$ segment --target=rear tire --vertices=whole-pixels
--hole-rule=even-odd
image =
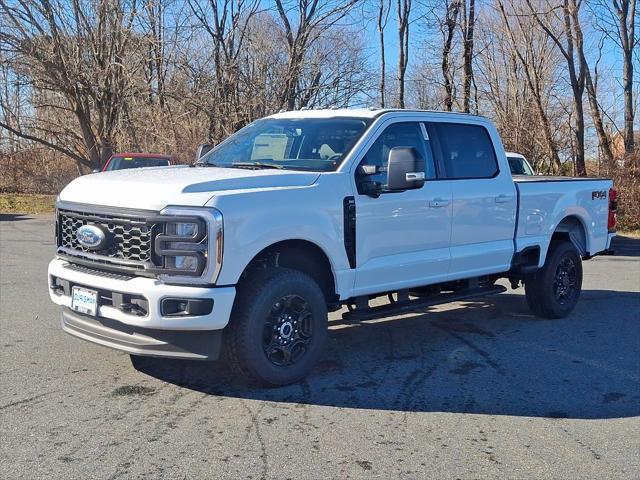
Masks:
[[[226,361],[234,371],[254,382],[274,386],[286,385],[303,379],[313,367],[322,353],[326,342],[328,317],[326,301],[323,292],[313,279],[300,271],[278,267],[261,271],[249,276],[240,284],[230,323],[225,333],[224,344]]]
[[[538,317],[550,319],[564,318],[572,312],[580,296],[583,274],[581,258],[572,243],[567,241],[551,242],[544,266],[536,272],[525,279],[525,290],[527,303],[531,311]]]

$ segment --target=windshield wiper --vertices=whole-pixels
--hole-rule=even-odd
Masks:
[[[264,168],[281,169],[285,169],[286,167],[282,165],[260,162],[234,162],[229,166],[237,168],[258,169]]]

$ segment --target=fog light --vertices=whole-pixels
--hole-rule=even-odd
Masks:
[[[194,316],[207,315],[211,313],[213,308],[213,299],[190,299],[170,298],[166,298],[161,301],[161,314],[164,316]]]

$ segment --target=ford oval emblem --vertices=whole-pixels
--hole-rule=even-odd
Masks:
[[[107,239],[107,235],[101,227],[91,224],[80,226],[76,233],[76,238],[81,245],[92,250],[97,250],[101,249],[105,246]]]

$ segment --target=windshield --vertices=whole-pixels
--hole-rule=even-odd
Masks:
[[[518,157],[507,157],[512,175],[533,175],[533,172],[526,161],[522,158]]]
[[[333,118],[275,119],[260,119],[238,131],[201,158],[196,164],[226,167],[247,168],[279,168],[320,171],[334,171],[366,129],[369,122],[363,119],[349,118]]]
[[[169,160],[165,158],[147,157],[138,157],[116,156],[111,159],[108,164],[106,169],[107,171],[137,168],[146,167],[169,166]]]

